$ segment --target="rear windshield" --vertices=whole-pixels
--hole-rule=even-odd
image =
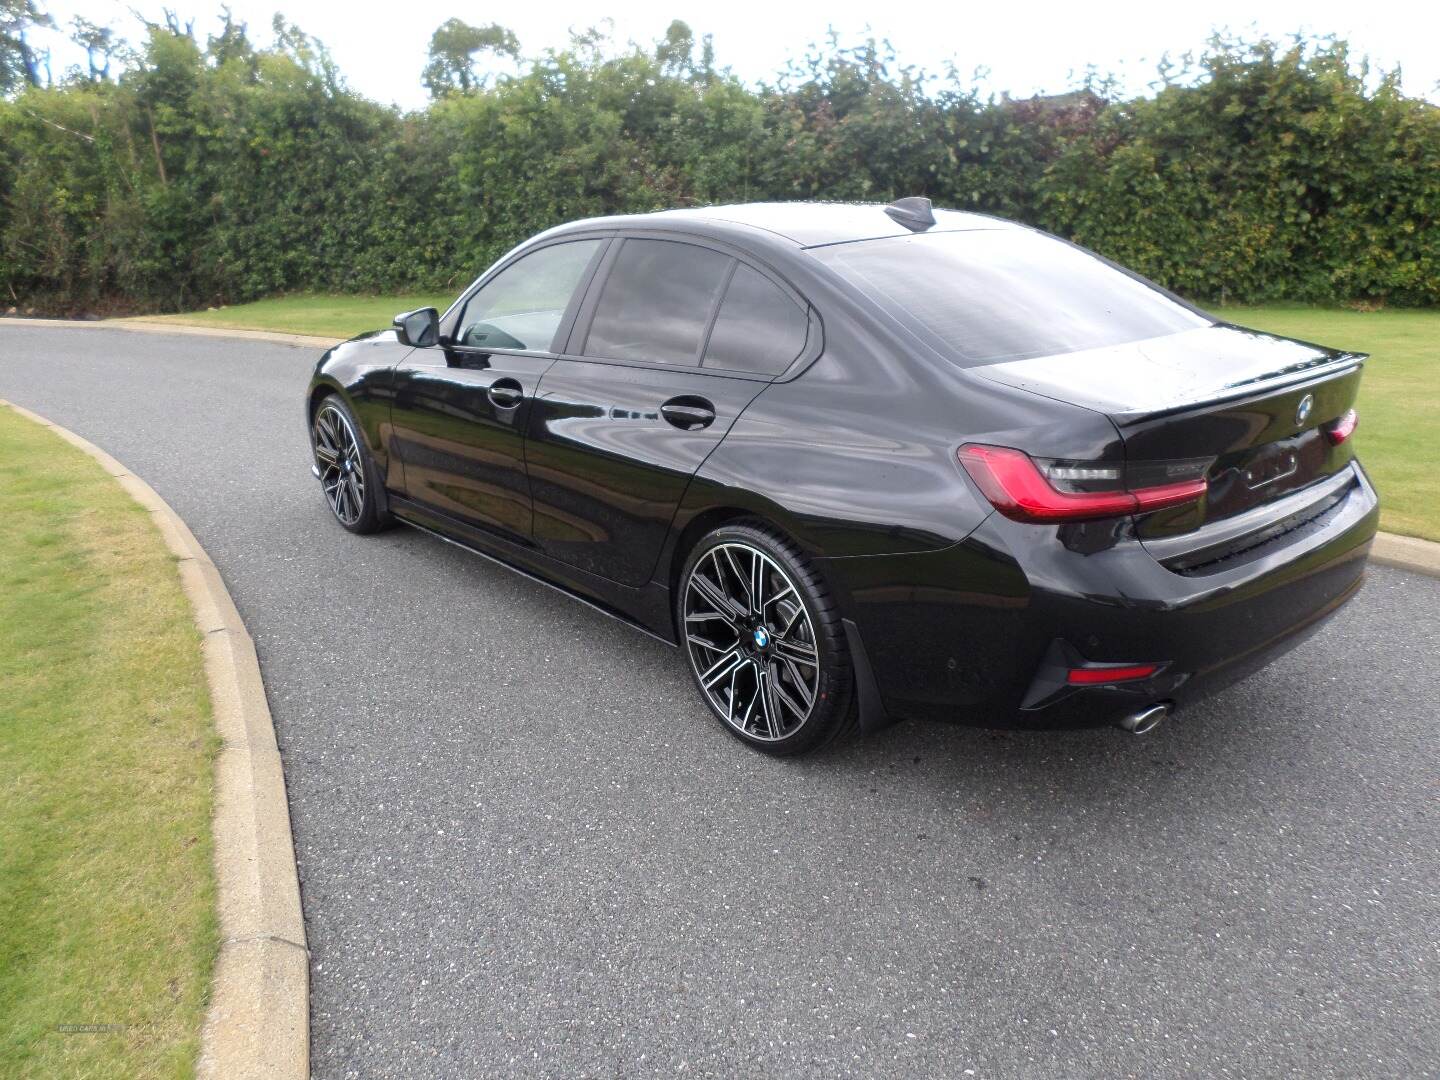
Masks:
[[[926,234],[870,240],[811,249],[811,253],[946,354],[969,366],[1067,353],[1125,343],[1210,325],[1209,321],[1149,286],[1060,240],[1027,230],[999,229]]]

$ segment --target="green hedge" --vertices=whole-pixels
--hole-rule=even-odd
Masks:
[[[293,30],[263,51],[232,31],[202,47],[189,36],[154,26],[136,62],[115,82],[78,82],[0,101],[0,303],[51,311],[182,309],[294,290],[375,291],[454,288],[519,240],[548,225],[584,216],[734,200],[865,199],[927,194],[940,205],[999,213],[1066,235],[1199,300],[1440,304],[1440,109],[1402,95],[1390,77],[1367,78],[1341,44],[1216,41],[1194,66],[1148,98],[1124,101],[1087,90],[1057,99],[985,101],[958,80],[928,81],[872,45],[819,52],[759,89],[667,48],[604,56],[591,40],[533,62],[524,75],[441,98],[425,110],[401,115],[349,91],[322,50]]]

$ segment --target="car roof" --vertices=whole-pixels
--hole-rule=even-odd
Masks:
[[[885,214],[885,203],[839,203],[806,201],[733,204],[659,211],[652,213],[588,219],[571,223],[545,234],[599,226],[629,229],[673,229],[722,237],[726,234],[764,232],[800,248],[813,247],[886,237],[910,235],[911,231]],[[982,214],[936,209],[933,214],[937,223],[926,232],[945,232],[1022,228],[1014,223]]]

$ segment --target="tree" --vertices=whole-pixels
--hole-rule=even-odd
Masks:
[[[179,14],[174,9],[164,8],[162,12],[165,20],[166,29],[175,37],[183,37],[194,39],[194,19],[186,20],[182,25]],[[151,25],[147,19],[146,24]]]
[[[497,24],[480,27],[473,26],[451,17],[432,34],[428,61],[423,74],[423,82],[433,99],[438,99],[452,93],[468,93],[485,85],[485,75],[476,70],[477,54],[486,53],[515,60],[519,59],[519,41],[510,30]]]
[[[655,56],[661,67],[667,74],[678,75],[690,75],[694,68],[693,56],[695,44],[693,32],[687,23],[678,19],[671,22],[663,39],[656,45]]]
[[[124,44],[110,27],[100,25],[79,16],[72,18],[72,40],[87,51],[88,78],[92,81],[105,81],[109,78],[112,61],[123,48]]]
[[[8,93],[27,83],[38,87],[49,80],[41,78],[41,66],[45,66],[48,75],[49,51],[37,52],[29,41],[28,32],[37,28],[54,28],[53,19],[40,9],[36,0],[0,0],[0,93]]]
[[[222,5],[220,18],[221,28],[219,35],[211,35],[208,40],[208,52],[219,66],[231,61],[237,61],[249,68],[253,76],[256,66],[256,52],[248,37],[247,23],[236,21],[228,5]]]
[[[712,35],[706,33],[699,41],[699,59],[695,56],[697,42],[691,27],[683,20],[673,20],[667,29],[663,38],[656,43],[654,55],[662,71],[667,75],[706,85],[713,83],[717,75],[714,64],[714,49]]]
[[[329,51],[321,40],[306,33],[293,23],[288,23],[281,13],[276,13],[272,20],[272,28],[275,35],[275,52],[292,60],[303,70],[322,81],[327,91],[332,94],[340,93],[344,85],[342,76]]]

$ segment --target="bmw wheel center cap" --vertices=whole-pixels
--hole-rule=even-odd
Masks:
[[[766,648],[770,642],[770,634],[766,627],[756,627],[753,633],[753,636],[756,647],[762,649]]]

